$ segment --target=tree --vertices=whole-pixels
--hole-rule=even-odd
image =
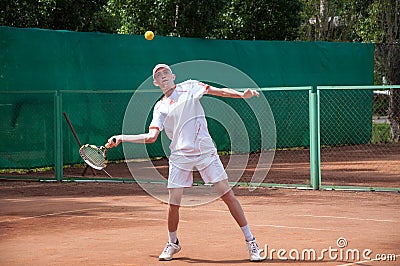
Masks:
[[[302,14],[303,22],[301,26],[301,33],[300,38],[304,40],[340,41],[361,41],[361,38],[355,33],[355,26],[357,23],[368,15],[368,9],[373,0],[303,0],[304,8]]]
[[[160,0],[156,1],[142,0],[110,0],[109,3],[122,19],[122,26],[119,32],[126,33],[143,33],[146,29],[151,29],[160,35],[165,35],[187,37],[233,39],[258,39],[281,40],[293,40],[297,38],[301,21],[300,12],[302,5],[300,0],[235,0],[231,1],[223,0],[201,0],[197,1],[181,0]]]
[[[219,32],[217,36],[221,38],[232,39],[265,40],[294,40],[298,37],[298,33],[301,22],[300,12],[303,6],[300,0],[233,0],[230,4],[226,6],[226,10],[223,14],[224,27]]]
[[[0,3],[0,25],[16,27],[25,27],[29,28],[33,27],[60,30],[83,31],[92,31],[115,32],[118,27],[118,23],[104,11],[104,7],[108,0],[93,0],[89,1],[81,0],[43,0],[39,1],[19,0],[2,0]]]
[[[381,80],[383,75],[390,84],[400,84],[400,0],[302,0],[305,7],[302,14],[303,18],[303,23],[301,27],[301,39],[308,40],[341,41],[352,41],[375,42],[375,72],[377,77]],[[394,141],[400,141],[400,90],[391,90],[389,108],[388,112],[391,126],[391,139]],[[375,82],[381,82],[378,78]]]
[[[121,17],[122,25],[119,31],[121,33],[127,33],[140,34],[150,29],[159,35],[189,37],[210,37],[215,28],[219,27],[220,19],[220,14],[224,7],[226,1],[216,0],[202,0],[198,1],[180,0],[175,1],[169,0],[161,0],[157,1],[145,0],[110,0],[109,3],[110,8]]]
[[[375,6],[371,9],[374,14],[372,17],[376,22],[378,26],[383,32],[380,39],[378,39],[381,34],[375,34],[376,41],[381,41],[381,44],[376,45],[376,58],[378,62],[382,67],[383,72],[386,78],[389,82],[389,84],[400,84],[400,0],[391,0],[389,1],[384,1],[375,3]],[[400,141],[400,90],[396,90],[392,89],[390,95],[389,109],[388,111],[391,128],[391,140],[396,142]]]
[[[157,1],[141,0],[109,0],[106,9],[107,12],[120,21],[120,25],[116,32],[126,34],[138,34],[142,33],[147,29],[151,29],[156,33],[160,34],[156,26],[159,22],[158,11],[159,11],[158,6],[160,6]]]
[[[208,38],[241,39],[295,40],[298,36],[298,32],[301,21],[300,13],[302,6],[301,0],[200,0],[196,1],[184,0],[44,0],[37,1],[21,0],[2,0],[0,4],[0,24],[15,27],[31,27],[77,31],[97,31],[113,33],[136,34],[142,34],[147,30],[153,30],[157,35]]]
[[[48,28],[48,21],[50,18],[50,14],[51,10],[55,8],[55,1],[43,1],[39,2],[16,0],[17,1],[9,0],[4,0],[0,2],[0,25],[3,25],[15,27],[33,27]]]
[[[372,2],[368,11],[369,16],[360,22],[357,28],[358,34],[362,37],[363,41],[368,41],[375,42],[375,57],[377,74],[380,77],[384,76],[389,84],[400,84],[400,0],[381,0]],[[389,107],[388,113],[391,126],[391,140],[396,142],[400,141],[400,90],[396,90],[392,89],[390,94]]]
[[[226,4],[226,1],[216,0],[200,0],[196,1],[182,0],[177,2],[176,9],[176,17],[175,24],[177,33],[181,36],[192,37],[213,37],[213,31],[222,25],[223,21],[221,19],[221,13],[224,8]]]

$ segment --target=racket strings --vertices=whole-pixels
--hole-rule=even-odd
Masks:
[[[85,146],[81,148],[80,152],[83,159],[87,161],[89,165],[94,166],[98,168],[104,168],[106,165],[107,160],[106,162],[105,154],[103,150],[95,146],[89,145],[90,146]]]

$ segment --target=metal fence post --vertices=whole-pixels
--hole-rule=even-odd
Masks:
[[[55,147],[55,177],[57,181],[61,181],[63,177],[63,152],[62,147],[63,149],[62,140],[62,97],[61,92],[57,90],[55,93],[54,115],[55,117],[54,125]]]
[[[320,187],[321,183],[320,158],[320,121],[319,98],[319,91],[315,85],[309,92],[309,106],[310,124],[309,122],[310,130],[310,183],[313,189],[317,191]]]

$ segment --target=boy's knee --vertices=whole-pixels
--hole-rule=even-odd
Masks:
[[[169,209],[172,210],[178,210],[180,206],[181,205],[171,204],[170,202],[169,207]]]
[[[181,203],[183,193],[183,189],[179,188],[180,189],[169,189],[169,202],[168,202],[170,206],[177,206],[179,209],[179,207]]]
[[[227,196],[227,194],[233,193],[229,184],[227,180],[223,180],[214,184],[215,187],[219,197],[223,198],[223,197]]]
[[[225,202],[228,203],[236,201],[236,198],[233,192],[234,191],[229,190],[231,191],[229,191],[222,196],[221,195],[221,199]]]

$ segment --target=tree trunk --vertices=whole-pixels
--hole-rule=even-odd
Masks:
[[[391,140],[395,142],[400,142],[400,89],[392,89],[390,94],[389,113],[389,118],[391,126]],[[388,78],[391,84],[400,85],[400,43],[394,43],[389,45],[387,62],[389,63],[387,68]]]
[[[385,41],[387,43],[376,46],[377,50],[377,58],[383,69],[386,77],[390,84],[396,85],[400,85],[400,42],[399,44],[400,36],[399,28],[400,22],[400,0],[391,0],[389,1],[384,1],[382,8],[383,14],[382,18],[379,22],[386,32]],[[400,141],[400,89],[391,89],[388,112],[391,129],[391,141],[398,142]]]
[[[400,85],[400,44],[396,43],[392,43],[390,44],[376,44],[376,59],[383,69],[389,84]],[[391,128],[391,141],[396,142],[400,142],[400,89],[391,89],[390,94],[388,114]]]
[[[390,94],[389,113],[389,118],[391,129],[391,141],[394,142],[399,142],[400,140],[400,89],[392,89]]]
[[[320,4],[319,11],[320,9],[319,16],[319,40],[327,40],[328,33],[329,29],[329,11],[328,0],[320,0]]]

